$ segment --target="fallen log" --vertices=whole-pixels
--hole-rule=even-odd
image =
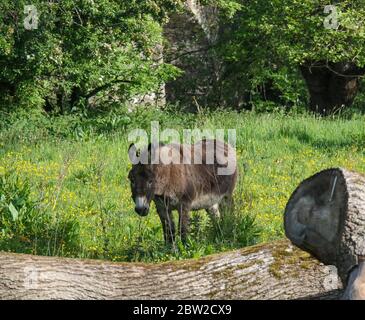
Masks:
[[[287,241],[278,241],[196,259],[155,264],[131,263],[115,263],[103,261],[37,256],[7,253],[0,253],[0,299],[336,299],[341,295],[341,286],[335,267],[323,265],[307,253],[296,248]]]
[[[312,254],[324,263],[334,265],[338,268],[338,272],[344,286],[348,285],[345,297],[352,299],[365,299],[365,267],[364,263],[365,257],[365,176],[359,173],[340,168],[335,168],[322,171],[303,181],[294,192],[290,198],[285,210],[284,225],[287,237],[298,247]]]

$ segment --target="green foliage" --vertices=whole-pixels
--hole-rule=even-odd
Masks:
[[[362,0],[354,1],[337,1],[331,4],[336,6],[338,17],[338,28],[331,19],[331,13],[324,13],[325,6],[329,5],[328,1],[315,1],[311,0],[301,1],[291,1],[287,0],[267,1],[257,0],[248,2],[236,0],[238,9],[230,22],[235,28],[227,30],[231,35],[230,49],[227,55],[234,59],[240,56],[249,54],[253,60],[259,61],[264,57],[270,60],[270,56],[275,60],[299,65],[307,61],[330,61],[334,62],[345,61],[353,61],[359,66],[365,66],[365,48],[364,44],[365,36],[364,28],[365,10],[365,4]],[[233,0],[221,0],[217,2],[224,7]],[[327,19],[332,28],[327,28],[323,25]]]
[[[78,248],[78,227],[77,222],[64,216],[52,216],[49,209],[44,207],[41,201],[33,199],[30,183],[26,180],[22,180],[13,172],[7,172],[0,175],[0,248],[7,251],[47,255],[59,255],[66,256],[74,254]]]
[[[365,66],[365,5],[364,1],[337,1],[333,2],[313,0],[298,1],[286,0],[267,1],[257,0],[252,1],[230,0],[210,0],[223,9],[221,19],[226,24],[217,51],[227,66],[223,85],[225,93],[238,87],[241,92],[246,92],[245,100],[250,100],[251,104],[258,109],[271,110],[270,103],[272,102],[277,106],[283,105],[287,107],[296,106],[305,106],[307,102],[306,88],[298,69],[299,65],[317,63],[323,65],[339,62],[352,62],[359,67]],[[326,28],[323,23],[327,22],[335,27],[333,14],[324,12],[325,6],[331,4],[336,6],[338,17],[338,27]],[[225,7],[234,8],[227,13]],[[262,101],[269,101],[269,104],[262,105]]]
[[[17,1],[3,0],[0,5],[0,107],[6,111],[20,106],[26,109],[43,107],[47,112],[82,112],[90,107],[95,111],[108,106],[117,108],[121,103],[157,90],[165,82],[178,77],[181,73],[177,68],[161,61],[162,27],[172,13],[183,9],[181,0],[128,1],[106,0],[97,1],[87,0],[46,1],[38,0],[32,1],[39,13],[39,24],[36,30],[26,30],[23,24],[26,17],[23,6],[29,4],[24,0]],[[300,1],[278,0],[274,1],[210,0],[201,0],[202,4],[213,4],[220,8],[222,26],[219,44],[208,50],[210,58],[220,60],[223,72],[213,90],[214,100],[222,98],[230,105],[265,111],[274,110],[280,107],[290,108],[295,107],[305,108],[308,99],[304,83],[297,67],[303,64],[350,61],[361,67],[365,66],[364,25],[365,7],[363,1],[336,1],[339,26],[335,29],[324,28],[324,22],[331,14],[323,12],[328,1]],[[202,77],[209,80],[210,73]]]
[[[257,224],[255,216],[244,208],[248,205],[242,199],[238,198],[232,210],[227,208],[222,210],[222,216],[218,219],[214,220],[210,227],[209,236],[212,242],[224,248],[240,248],[256,244],[259,240],[262,230]]]
[[[39,0],[31,1],[39,13],[39,24],[36,30],[26,30],[22,24],[26,16],[23,12],[26,1],[11,1],[5,0],[0,3],[0,88],[7,88],[7,100],[2,103],[9,102],[9,95],[16,106],[33,107],[61,110],[85,106],[88,99],[106,92],[120,100],[125,100],[135,95],[145,93],[156,89],[165,81],[177,75],[176,69],[168,65],[158,62],[161,52],[159,52],[162,39],[160,23],[165,21],[167,12],[177,8],[179,1],[126,1],[104,0],[100,1],[80,0],[69,0],[53,2]]]

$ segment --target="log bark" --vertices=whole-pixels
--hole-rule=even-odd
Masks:
[[[294,247],[287,240],[259,245],[235,251],[218,254],[197,259],[156,264],[130,263],[115,263],[103,261],[85,260],[4,253],[0,253],[0,299],[312,299],[337,299],[341,291],[341,283],[338,279],[336,269],[322,264],[308,254]]]
[[[290,198],[285,210],[285,231],[287,236],[295,245],[312,254],[324,263],[336,265],[344,286],[347,282],[349,275],[354,269],[359,267],[359,262],[365,255],[365,176],[340,168],[335,168],[322,171],[303,181]]]

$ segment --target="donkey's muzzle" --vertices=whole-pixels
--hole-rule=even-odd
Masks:
[[[140,215],[141,216],[145,216],[148,214],[149,210],[149,204],[146,197],[144,196],[138,196],[137,198],[136,196],[135,203],[136,204],[135,209],[136,213]]]
[[[140,215],[141,216],[145,216],[147,215],[149,211],[149,207],[135,207],[135,209],[136,213]]]

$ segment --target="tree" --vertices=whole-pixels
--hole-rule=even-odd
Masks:
[[[262,81],[266,78],[274,80],[274,87],[279,88],[285,83],[283,69],[287,76],[286,82],[291,85],[293,90],[285,90],[282,92],[295,93],[295,85],[292,81],[288,81],[295,71],[299,69],[306,83],[310,97],[310,109],[325,115],[334,112],[343,106],[351,106],[359,87],[359,80],[365,73],[365,6],[363,1],[336,1],[334,6],[328,7],[328,1],[300,0],[276,0],[264,1],[260,0],[246,1],[235,0],[237,5],[234,10],[225,20],[229,27],[225,28],[222,54],[228,62],[237,66],[241,65],[240,69],[245,79],[258,79]],[[220,5],[225,7],[234,0],[213,0]],[[255,80],[249,81],[255,84]]]
[[[34,6],[33,11],[24,11],[26,0],[16,1],[5,0],[0,3],[0,88],[2,96],[10,96],[17,105],[26,106],[43,106],[47,110],[70,108],[85,104],[89,98],[108,91],[125,99],[134,95],[144,93],[158,88],[160,84],[176,74],[176,69],[160,62],[159,47],[162,43],[161,24],[166,18],[169,11],[177,9],[179,0],[131,1],[101,0],[102,1],[84,0],[46,1],[36,0],[32,1]],[[25,21],[32,22],[29,18],[34,13],[38,18],[38,26],[30,30],[24,26]]]

